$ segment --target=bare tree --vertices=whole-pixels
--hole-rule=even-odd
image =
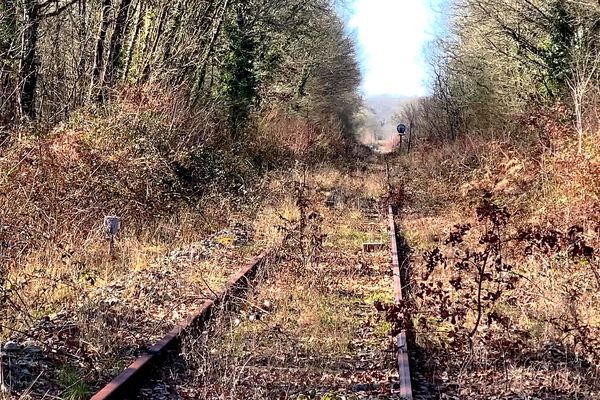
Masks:
[[[578,154],[581,154],[582,150],[584,133],[584,126],[583,121],[587,103],[587,96],[594,82],[598,82],[598,67],[600,63],[600,56],[599,49],[585,42],[580,37],[581,41],[573,48],[570,67],[571,71],[571,75],[567,83],[571,91],[575,120],[575,126],[578,138]]]
[[[110,87],[114,84],[117,77],[121,72],[122,68],[122,50],[125,39],[126,28],[129,20],[129,14],[132,0],[121,0],[117,14],[111,38],[105,76],[104,80]]]
[[[96,42],[95,53],[89,97],[98,100],[100,95],[101,87],[103,84],[103,75],[105,66],[105,62],[104,58],[105,54],[105,43],[110,21],[110,14],[112,6],[112,0],[102,0],[101,20],[98,35]]]

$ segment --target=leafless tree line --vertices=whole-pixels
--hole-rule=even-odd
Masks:
[[[426,132],[437,139],[451,139],[468,132],[482,133],[503,130],[513,116],[525,113],[531,105],[548,105],[559,101],[571,106],[575,129],[578,133],[580,149],[585,130],[592,131],[599,127],[596,109],[600,96],[598,66],[600,59],[600,3],[589,0],[454,0],[448,8],[448,29],[440,34],[429,50],[432,76],[431,83],[432,95],[420,102],[420,119]]]
[[[52,124],[63,120],[81,106],[106,102],[115,88],[124,85],[160,84],[172,89],[185,91],[191,103],[198,105],[208,102],[219,103],[234,127],[258,107],[270,107],[285,101],[302,112],[327,118],[340,118],[342,125],[349,125],[348,112],[356,107],[356,90],[360,80],[353,47],[331,0],[4,0],[0,5],[0,126],[17,126],[25,122],[44,122]]]

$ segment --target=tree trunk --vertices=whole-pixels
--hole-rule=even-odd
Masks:
[[[200,69],[198,73],[192,89],[192,95],[195,100],[198,99],[202,89],[206,75],[208,63],[213,53],[214,47],[219,36],[227,13],[228,5],[229,0],[224,0],[222,11],[207,47],[200,62]]]
[[[22,44],[22,53],[20,73],[21,86],[20,105],[22,116],[32,120],[36,118],[35,95],[38,78],[38,72],[37,49],[39,22],[39,5],[36,0],[27,0],[24,4],[24,13],[25,19],[24,24]]]
[[[87,72],[88,61],[86,41],[88,30],[88,23],[87,4],[86,0],[78,0],[78,16],[79,22],[77,27],[79,45],[79,58],[77,64],[76,72],[77,76],[76,83],[71,94],[71,98],[72,108],[82,104],[85,102],[87,93],[86,94],[87,87],[80,82]]]
[[[177,34],[181,24],[183,12],[184,12],[183,8],[184,0],[178,0],[176,5],[174,14],[171,16],[169,25],[167,29],[166,40],[164,46],[163,59],[163,63],[168,64],[170,60],[173,53],[173,46],[175,45]]]
[[[138,2],[139,6],[135,28],[131,41],[129,45],[128,52],[124,68],[123,79],[127,80],[129,76],[129,72],[131,68],[132,61],[134,52],[137,45],[138,40],[142,25],[144,14],[145,16],[145,8],[143,2]]]
[[[114,30],[112,34],[104,82],[110,86],[113,86],[120,73],[122,72],[122,56],[121,54],[125,37],[125,33],[128,20],[129,11],[132,0],[122,0],[119,7],[116,20]]]
[[[15,69],[12,61],[15,57],[17,48],[15,46],[18,41],[18,35],[16,14],[18,14],[17,7],[14,0],[8,0],[0,4],[0,104],[0,124],[7,123],[11,120],[13,120],[16,113],[14,92],[15,86]]]
[[[90,90],[90,98],[93,99],[95,95],[97,100],[101,100],[101,91],[95,92],[96,88],[101,88],[102,84],[102,75],[104,68],[104,57],[106,36],[109,24],[109,15],[112,4],[111,0],[102,0],[102,14],[100,28],[96,44],[94,64],[92,74],[92,80]]]
[[[141,78],[141,82],[143,83],[148,81],[150,77],[152,65],[153,63],[154,55],[158,46],[159,41],[163,33],[164,29],[165,22],[167,18],[168,12],[168,7],[163,7],[161,14],[159,18],[159,24],[157,28],[156,36],[153,41],[152,45],[149,51],[144,67]],[[151,38],[148,36],[148,40]]]

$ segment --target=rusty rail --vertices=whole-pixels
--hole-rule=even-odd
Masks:
[[[176,348],[180,341],[183,334],[193,327],[200,327],[209,320],[216,305],[222,303],[227,296],[233,292],[247,288],[259,269],[270,254],[270,249],[262,253],[234,275],[214,298],[206,301],[188,317],[177,324],[173,329],[105,386],[92,396],[91,400],[110,400],[125,399],[134,394],[139,387],[152,371],[152,366],[158,365],[168,350]],[[406,332],[402,331],[396,338],[397,350],[397,363],[399,374],[399,394],[406,400],[413,400],[410,372]],[[395,302],[398,303],[402,301],[402,286],[398,253],[397,232],[392,205],[389,205],[389,230],[391,246],[394,294]]]
[[[153,346],[147,350],[145,354],[138,358],[120,374],[93,396],[90,400],[111,400],[124,399],[135,393],[141,383],[152,372],[151,367],[158,364],[168,350],[176,348],[183,334],[193,327],[200,327],[208,321],[216,305],[220,304],[226,297],[234,292],[248,287],[250,280],[254,277],[269,255],[271,251],[265,251],[230,278],[226,285],[213,299],[207,300],[189,316],[180,322],[166,335]]]
[[[396,356],[399,375],[399,394],[406,400],[412,400],[413,398],[410,371],[408,349],[406,331],[402,330],[396,337],[397,352]],[[400,272],[400,268],[398,252],[397,232],[393,206],[389,205],[388,214],[389,212],[389,231],[391,246],[392,263],[393,273],[394,299],[397,305],[402,301],[402,281]]]

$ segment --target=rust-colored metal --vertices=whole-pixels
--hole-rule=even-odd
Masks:
[[[396,337],[397,353],[397,363],[399,374],[399,384],[400,396],[407,400],[413,400],[412,390],[407,341],[406,333],[403,329]],[[400,268],[398,250],[397,233],[393,207],[389,204],[389,231],[391,246],[393,274],[394,297],[397,305],[402,301],[402,281],[400,273]]]
[[[228,295],[247,287],[263,262],[267,257],[270,251],[265,251],[230,278],[222,290],[212,300],[207,300],[187,318],[181,321],[167,334],[153,346],[146,351],[148,352],[138,358],[120,374],[93,396],[90,400],[110,400],[125,399],[132,394],[151,372],[151,367],[157,364],[167,351],[176,347],[183,333],[194,327],[199,327],[208,321],[215,306],[221,302]]]

